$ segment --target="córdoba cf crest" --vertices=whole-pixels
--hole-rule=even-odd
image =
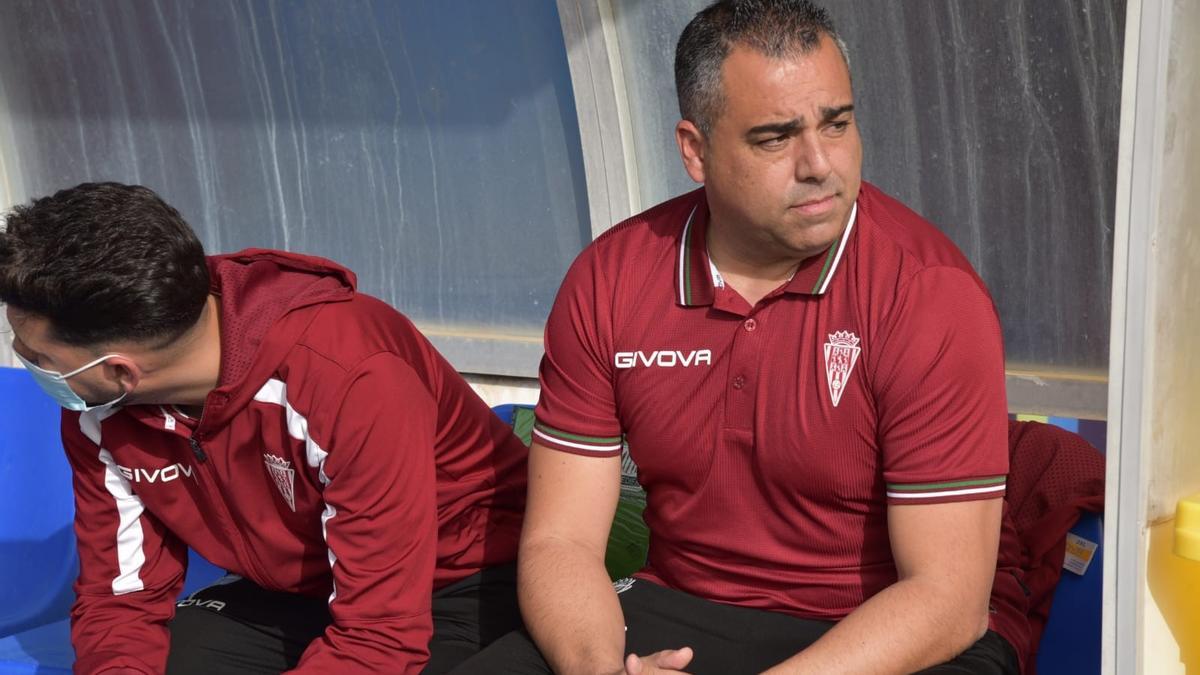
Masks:
[[[294,479],[295,471],[291,467],[291,463],[280,457],[264,453],[264,462],[272,478],[283,497],[293,512],[295,512],[294,489]]]
[[[829,342],[825,343],[824,347],[827,381],[832,402],[835,407],[838,405],[860,353],[859,338],[849,331],[839,331],[829,335]]]

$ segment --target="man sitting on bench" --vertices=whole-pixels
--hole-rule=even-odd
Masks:
[[[354,273],[324,259],[262,249],[206,258],[199,240],[178,212],[145,187],[106,183],[80,185],[16,208],[0,236],[0,301],[6,303],[14,350],[43,388],[63,406],[62,438],[74,473],[80,570],[71,618],[77,673],[220,673],[224,672],[403,673],[442,672],[518,624],[513,566],[524,504],[526,449],[406,318],[377,299],[358,293]],[[238,577],[200,592],[176,612],[175,601],[183,583],[188,547]]]
[[[519,584],[523,614],[533,642],[519,634],[504,638],[466,664],[461,672],[532,673],[960,673],[1017,675],[1026,633],[1025,602],[1012,561],[996,562],[1008,463],[1003,351],[997,315],[985,285],[950,241],[910,209],[861,180],[862,152],[846,51],[826,12],[803,0],[720,0],[696,15],[680,37],[674,65],[681,115],[675,134],[685,170],[704,186],[616,225],[586,248],[567,273],[548,322],[530,470],[529,509],[521,544]],[[610,585],[602,560],[618,492],[622,438],[626,438],[647,494],[648,564],[633,578]]]

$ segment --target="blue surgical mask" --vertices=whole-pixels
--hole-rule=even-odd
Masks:
[[[74,370],[65,374],[44,369],[32,363],[17,353],[16,355],[19,360],[32,375],[37,384],[62,407],[74,411],[83,412],[108,410],[124,399],[128,392],[124,392],[116,399],[104,404],[90,406],[72,390],[66,380],[101,363],[116,355],[112,354],[101,357]]]

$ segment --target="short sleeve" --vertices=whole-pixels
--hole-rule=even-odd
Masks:
[[[558,293],[545,329],[545,350],[539,373],[541,392],[537,409],[533,440],[549,448],[575,454],[603,457],[620,455],[622,443],[622,430],[617,419],[613,384],[612,291],[598,263],[597,245],[593,244],[578,257],[569,270]]]
[[[1002,335],[993,304],[982,283],[965,270],[952,267],[934,267],[919,272],[904,289],[887,323],[886,345],[877,364],[875,385],[879,419],[879,436],[889,505],[952,502],[1003,497],[1008,469],[1007,422]]]

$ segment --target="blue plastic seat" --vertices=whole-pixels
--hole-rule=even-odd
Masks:
[[[30,375],[22,369],[0,368],[0,475],[0,510],[7,515],[0,522],[0,601],[0,673],[68,673],[75,658],[69,642],[69,610],[74,598],[72,586],[78,571],[78,560],[73,527],[74,503],[71,472],[61,444],[59,428],[60,408],[38,388]],[[211,583],[225,573],[191,551],[184,595]]]
[[[5,515],[0,521],[0,579],[6,580],[0,586],[0,636],[10,635],[65,617],[73,598],[71,589],[78,567],[73,528],[73,496],[70,469],[62,448],[59,433],[60,408],[42,392],[24,370],[0,367],[0,445],[0,508]]]
[[[1075,534],[1099,545],[1085,574],[1081,576],[1064,570],[1055,591],[1050,613],[1040,642],[1037,660],[1037,674],[1042,675],[1097,675],[1101,669],[1101,643],[1103,576],[1103,517],[1097,514],[1086,514],[1070,531]]]

